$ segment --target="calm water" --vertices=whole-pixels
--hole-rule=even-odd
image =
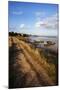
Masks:
[[[42,40],[40,41],[50,41],[57,42],[58,40],[58,38],[56,37],[48,37],[44,36],[46,37],[40,37],[42,36],[38,37],[40,36],[34,37],[36,36],[31,36],[28,38],[32,41],[36,41],[34,40],[38,41]]]
[[[44,36],[46,37],[36,36],[30,36],[29,39],[30,42],[39,41],[44,41],[44,42],[48,41],[52,41],[52,43],[56,43],[55,44],[48,47],[46,47],[55,51],[57,51],[58,47],[58,37],[50,37]],[[44,45],[44,44],[39,43],[38,46],[41,47],[46,48]]]

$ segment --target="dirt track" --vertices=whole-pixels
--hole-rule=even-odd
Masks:
[[[41,64],[40,57],[39,58],[35,55],[37,55],[38,52],[36,53],[37,52],[33,53],[33,52],[28,44],[23,41],[20,40],[15,37],[10,37],[9,41],[10,43],[9,42],[10,50],[10,54],[11,52],[10,56],[10,60],[9,63],[10,73],[14,72],[14,73],[10,75],[10,83],[9,81],[10,85],[11,83],[10,87],[22,87],[37,86],[48,86],[46,85],[50,86],[48,85],[54,85],[53,81],[51,79],[48,75],[45,69]],[[12,82],[12,77],[14,77],[14,79]],[[14,85],[11,84],[13,84],[14,82]],[[35,57],[36,56],[36,59]]]

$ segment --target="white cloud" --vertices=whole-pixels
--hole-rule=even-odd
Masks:
[[[21,28],[25,28],[25,24],[20,24],[20,28],[23,29]]]
[[[31,27],[30,26],[23,23],[22,24],[21,23],[19,27],[20,29],[29,30]]]
[[[57,30],[58,24],[58,18],[57,14],[56,14],[52,16],[44,19],[44,20],[39,21],[41,20],[39,20],[35,23],[35,27],[38,28],[39,28],[52,29]]]
[[[40,28],[41,24],[43,24],[43,22],[41,21],[39,21],[35,23],[35,27],[38,28]]]
[[[38,11],[34,13],[36,14],[34,15],[38,16],[45,15],[45,12],[41,11]]]
[[[24,13],[21,11],[16,12],[18,11],[16,11],[11,12],[15,15],[22,15]]]

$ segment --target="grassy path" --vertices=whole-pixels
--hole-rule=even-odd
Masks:
[[[26,85],[24,86],[48,86],[46,85],[50,86],[48,85],[54,85],[53,81],[51,79],[48,75],[42,63],[45,63],[40,60],[41,59],[37,51],[35,52],[30,48],[28,44],[20,40],[15,37],[11,38],[13,39],[13,43],[15,44],[17,49],[20,50],[20,48],[23,52],[23,54],[17,55],[17,61],[19,66],[20,64],[21,70],[23,73],[24,75],[25,73],[25,80],[26,78],[24,85],[22,86]],[[47,66],[49,67],[48,63]],[[22,61],[19,60],[20,58],[21,60]]]

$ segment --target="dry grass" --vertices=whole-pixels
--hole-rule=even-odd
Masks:
[[[31,44],[29,44],[26,42],[26,38],[25,38],[21,36],[20,38],[19,37],[15,37],[14,41],[12,40],[12,38],[9,38],[9,45],[10,45],[10,62],[11,62],[11,65],[10,65],[10,72],[12,73],[10,74],[11,80],[16,81],[14,82],[14,87],[21,87],[22,86],[22,87],[25,87],[25,86],[40,86],[41,84],[39,84],[44,82],[40,82],[41,80],[40,76],[39,76],[40,73],[41,75],[46,75],[47,74],[47,78],[49,76],[49,78],[54,82],[56,82],[56,66],[55,66],[55,62],[53,64],[52,59],[54,61],[53,59],[56,58],[56,55],[53,54],[53,53],[50,55],[50,53],[49,52],[46,52],[45,51],[39,48],[35,48],[34,45]],[[20,49],[22,49],[22,52],[20,52]],[[24,53],[24,50],[25,50],[26,54]],[[45,73],[44,71],[46,71],[46,74],[44,74]],[[14,77],[14,80],[13,80],[13,77]],[[42,72],[43,74],[41,74]],[[44,84],[42,84],[43,86]],[[30,56],[27,56],[30,55]],[[43,81],[45,82],[44,80]],[[18,40],[16,41],[16,40]],[[26,54],[28,54],[26,55]],[[27,58],[27,57],[29,57]],[[51,57],[49,58],[49,57]],[[53,58],[53,57],[55,57]],[[11,66],[13,66],[11,67]],[[40,68],[40,67],[42,67]],[[42,68],[44,68],[42,69]],[[13,73],[13,72],[15,72]],[[19,83],[19,82],[21,82]],[[23,82],[25,82],[23,83]],[[18,39],[17,38],[18,38]],[[48,57],[48,58],[47,57]],[[41,70],[40,70],[41,69]],[[41,70],[42,70],[42,71]],[[41,71],[41,72],[40,71]],[[12,77],[11,76],[12,76]],[[39,79],[40,79],[40,80]],[[45,79],[46,80],[46,79]],[[12,82],[12,81],[11,81]],[[18,83],[18,84],[17,84]]]
[[[36,62],[36,59],[38,63],[45,69],[47,73],[55,83],[56,79],[56,68],[54,63],[50,63],[46,61],[49,61],[49,58],[47,59],[44,54],[43,52],[41,55],[40,49],[35,48],[31,45],[29,45],[26,43],[22,41],[20,41],[24,46],[24,47],[30,54],[34,59]],[[49,53],[48,52],[48,54],[49,54]],[[51,58],[51,57],[50,56],[50,58]],[[52,60],[53,60],[53,59],[52,58]],[[51,60],[50,59],[50,61],[51,61]]]

